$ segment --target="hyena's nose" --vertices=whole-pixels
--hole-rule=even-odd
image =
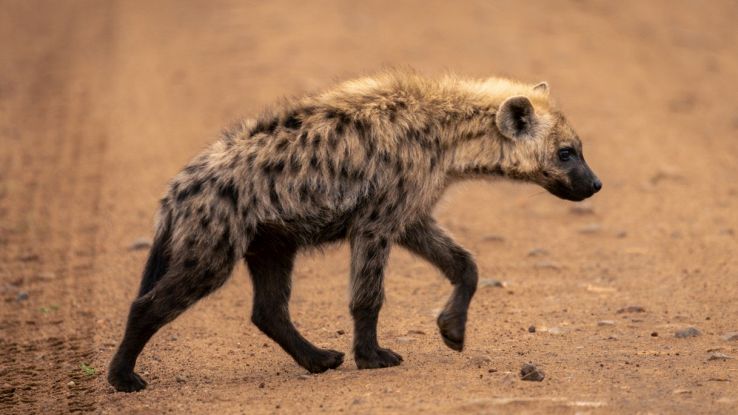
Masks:
[[[595,193],[601,190],[602,186],[602,182],[598,179],[595,179],[592,186]]]

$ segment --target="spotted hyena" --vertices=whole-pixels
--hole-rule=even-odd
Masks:
[[[472,80],[449,76],[432,80],[412,73],[391,72],[343,83],[325,92],[284,103],[278,109],[227,130],[218,141],[188,164],[172,181],[160,207],[154,243],[144,271],[138,296],[131,306],[125,334],[111,364],[107,380],[119,391],[137,391],[147,384],[134,370],[136,359],[149,339],[163,326],[227,281],[237,260],[245,260],[253,282],[253,323],[309,371],[316,374],[342,365],[344,353],[318,348],[302,336],[292,324],[288,310],[294,257],[303,248],[348,239],[351,253],[350,310],[354,320],[353,355],[358,369],[390,367],[401,363],[402,356],[378,344],[377,322],[384,295],[384,271],[392,244],[398,244],[435,265],[450,281],[454,290],[437,321],[445,345],[460,352],[463,348],[467,310],[477,285],[477,268],[470,253],[448,236],[432,217],[432,209],[450,183],[469,178],[502,177],[539,184],[558,197],[578,201],[591,196],[603,186],[585,162],[579,137],[551,101],[547,83],[532,85],[496,78]]]

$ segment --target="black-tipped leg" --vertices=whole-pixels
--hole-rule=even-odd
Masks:
[[[252,321],[259,329],[283,348],[298,364],[312,373],[321,373],[338,367],[343,363],[344,354],[334,350],[318,348],[303,337],[294,326],[291,320],[288,307],[291,290],[291,274],[297,249],[293,240],[285,234],[271,228],[269,231],[260,232],[250,244],[247,257],[247,264],[253,281],[254,295]]]
[[[179,266],[173,267],[151,291],[135,300],[131,307],[124,336],[110,364],[107,380],[117,391],[128,392],[138,391],[145,388],[147,384],[134,370],[137,359],[146,344],[159,329],[173,320],[193,304],[219,287],[226,281],[232,270],[233,264],[223,261],[218,268],[213,263],[208,267],[202,267],[206,264],[200,264],[188,269]]]
[[[354,356],[356,364],[359,369],[369,369],[390,367],[399,365],[403,360],[401,356],[391,350],[379,346],[377,338],[377,330],[378,316],[384,299],[383,278],[384,269],[389,253],[389,247],[387,239],[358,236],[351,240],[352,259],[351,268],[351,287],[352,297],[350,306],[352,315],[354,319]]]
[[[471,256],[465,249],[454,242],[430,217],[406,228],[406,232],[398,242],[405,248],[427,260],[441,270],[454,286],[453,292],[443,310],[438,317],[437,322],[444,343],[450,348],[457,351],[463,351],[468,308],[476,289],[478,279],[477,268]]]

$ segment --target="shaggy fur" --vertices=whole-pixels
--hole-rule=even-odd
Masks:
[[[223,133],[222,138],[198,156],[175,177],[161,203],[155,240],[138,296],[133,303],[123,340],[110,366],[109,381],[119,391],[141,390],[147,384],[133,371],[137,357],[152,335],[198,300],[214,291],[227,280],[237,260],[245,259],[254,284],[253,323],[313,374],[341,365],[343,353],[317,348],[298,333],[289,317],[290,277],[296,253],[302,248],[347,239],[351,248],[351,312],[355,322],[354,357],[359,369],[396,366],[402,359],[397,353],[379,346],[376,334],[377,320],[384,296],[383,273],[392,244],[399,244],[436,265],[454,286],[453,294],[437,320],[443,340],[451,349],[462,350],[467,309],[476,288],[477,270],[471,255],[447,236],[431,217],[432,209],[448,185],[460,179],[497,176],[538,183],[560,196],[571,199],[588,198],[594,177],[582,159],[576,168],[565,167],[555,156],[563,146],[582,154],[580,141],[550,100],[547,83],[534,86],[502,79],[470,80],[450,76],[431,80],[411,73],[391,72],[344,83],[329,91],[287,102],[255,121],[245,121]]]

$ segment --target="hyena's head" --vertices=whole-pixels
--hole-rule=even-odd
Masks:
[[[536,105],[537,100],[533,97],[514,96],[505,100],[499,108],[495,117],[495,123],[499,131],[509,142],[503,148],[508,151],[504,158],[510,167],[511,177],[530,181],[540,185],[557,197],[568,200],[581,201],[591,196],[602,188],[602,183],[586,163],[580,139],[562,114],[548,105]],[[549,88],[545,82],[533,87],[535,94],[547,97]]]

